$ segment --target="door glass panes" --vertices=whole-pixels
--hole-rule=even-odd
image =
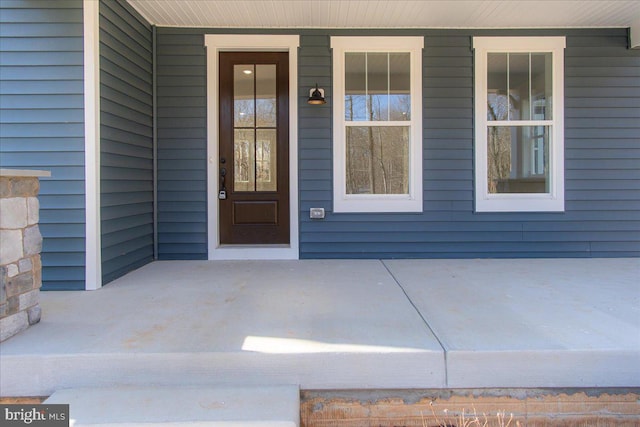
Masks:
[[[410,121],[410,53],[400,53],[356,52],[345,54],[345,120],[350,121]]]
[[[276,127],[276,68],[275,64],[256,65],[256,127]]]
[[[234,191],[254,191],[255,187],[255,143],[255,131],[252,129],[234,129]]]
[[[234,127],[251,127],[255,126],[254,77],[255,67],[252,63],[245,65],[234,65]]]
[[[277,156],[276,133],[276,129],[260,129],[256,131],[255,161],[256,173],[256,191],[277,191],[277,175],[276,162]]]
[[[408,194],[409,186],[409,127],[403,126],[348,126],[346,130],[346,194]]]
[[[234,66],[234,155],[233,190],[237,192],[277,191],[277,166],[276,162],[277,152],[277,121],[276,64],[241,64]]]
[[[487,167],[488,173],[488,193],[549,193],[549,160],[550,130],[549,126],[489,126],[488,131]]]

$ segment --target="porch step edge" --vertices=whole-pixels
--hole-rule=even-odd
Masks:
[[[196,427],[200,426],[229,427],[250,426],[271,427],[299,427],[300,394],[298,385],[276,385],[272,386],[128,386],[104,388],[78,388],[55,391],[43,404],[70,404],[70,419],[74,421],[74,426],[106,427],[111,426],[123,427],[142,425],[176,427],[187,426]]]

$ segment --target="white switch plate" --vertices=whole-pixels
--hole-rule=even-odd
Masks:
[[[325,217],[325,212],[324,208],[311,208],[310,211],[310,218],[313,219],[324,219]]]

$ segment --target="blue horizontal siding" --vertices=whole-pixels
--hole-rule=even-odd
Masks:
[[[153,144],[152,31],[150,25],[125,2],[118,0],[100,1],[100,22],[101,170],[101,245],[103,285],[151,261],[153,257]]]
[[[638,215],[640,204],[638,188],[640,181],[639,157],[640,153],[640,54],[636,51],[625,49],[627,35],[622,30],[619,34],[610,34],[600,37],[586,34],[567,39],[565,71],[566,101],[565,151],[567,206],[568,213],[580,212],[591,227],[587,230],[568,230],[566,225],[558,231],[558,239],[571,240],[584,239],[590,243],[590,256],[624,256],[640,254]],[[550,230],[537,229],[535,234],[548,235]],[[594,238],[584,238],[586,234],[592,234]],[[616,221],[615,216],[622,218]]]
[[[328,99],[332,98],[332,63],[330,43],[331,30],[288,30],[283,32],[302,35],[299,53],[299,130],[300,258],[427,258],[639,256],[640,248],[640,51],[627,50],[627,32],[619,29],[590,30],[455,30],[339,31],[340,35],[424,35],[425,47],[423,54],[423,213],[404,214],[340,214],[332,212],[332,105],[310,106],[306,103],[309,88],[317,83],[324,88]],[[471,42],[473,35],[567,35],[565,70],[566,161],[565,165],[566,209],[564,213],[474,213],[473,126],[473,54]],[[206,73],[203,35],[215,30],[161,27],[158,31],[159,209],[159,252],[162,259],[200,259],[206,257]],[[324,207],[328,216],[322,221],[309,220],[310,207]]]
[[[160,28],[157,32],[157,74],[158,148],[158,255],[160,259],[207,259],[206,154],[206,58],[203,35]]]
[[[337,214],[329,212],[324,223],[308,220],[308,208],[317,206],[332,210],[332,183],[330,169],[320,168],[320,159],[331,160],[329,149],[318,151],[317,146],[331,147],[331,137],[318,138],[306,148],[307,138],[300,141],[300,157],[313,157],[317,169],[301,173],[301,258],[355,257],[359,258],[428,257],[493,257],[624,256],[640,254],[640,226],[638,212],[640,205],[638,158],[640,147],[640,84],[637,52],[626,50],[626,35],[625,31],[567,31],[567,63],[565,83],[567,96],[566,123],[566,212],[559,214],[524,213],[476,214],[473,210],[473,74],[471,40],[472,33],[462,36],[426,34],[423,59],[424,213],[415,215]],[[306,40],[304,36],[300,53],[300,70],[314,76],[326,76],[330,85],[330,64],[306,66]],[[319,127],[332,128],[331,118],[323,115],[324,126],[302,116],[300,120],[300,135],[310,133]],[[319,55],[318,37],[314,37],[310,56]],[[330,55],[328,40],[324,56]]]
[[[0,166],[4,168],[42,169],[51,171],[52,177],[40,179],[40,229],[43,236],[42,275],[44,290],[84,289],[85,284],[84,121],[83,81],[83,23],[82,0],[57,1],[4,1],[0,1],[0,129]]]

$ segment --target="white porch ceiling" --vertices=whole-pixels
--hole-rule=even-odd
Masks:
[[[131,5],[154,25],[162,26],[236,28],[548,28],[567,27],[576,28],[599,27],[631,27],[640,21],[640,0],[391,0],[127,0]]]

